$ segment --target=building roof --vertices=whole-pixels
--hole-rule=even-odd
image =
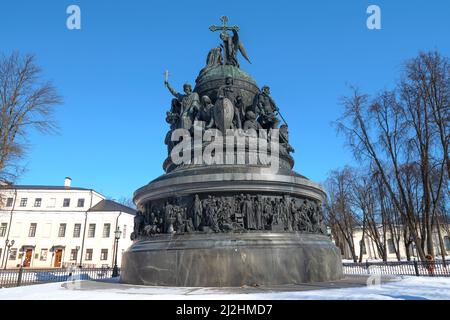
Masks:
[[[56,186],[36,185],[8,185],[6,186],[2,186],[3,189],[7,189],[28,190],[80,190],[89,191],[93,189],[91,189],[78,187],[72,187]]]
[[[116,202],[111,200],[103,200],[88,210],[90,212],[95,211],[99,212],[100,211],[120,211],[131,214],[135,215],[137,211],[129,207]]]

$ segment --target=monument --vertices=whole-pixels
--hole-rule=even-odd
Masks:
[[[166,119],[170,127],[165,140],[169,154],[163,164],[164,174],[137,190],[133,196],[138,209],[132,235],[133,245],[124,253],[121,272],[121,282],[130,284],[180,286],[217,286],[276,285],[337,280],[342,277],[341,253],[328,237],[321,209],[325,193],[319,185],[292,170],[294,164],[293,149],[289,143],[288,126],[272,96],[267,85],[260,88],[252,77],[240,68],[238,58],[239,52],[250,64],[250,59],[239,37],[239,26],[227,26],[228,18],[222,17],[222,25],[209,27],[212,32],[220,31],[221,44],[208,52],[205,66],[196,77],[194,90],[190,84],[184,84],[182,94],[171,86],[166,71],[164,82],[173,97]]]

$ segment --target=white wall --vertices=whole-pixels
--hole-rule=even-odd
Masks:
[[[364,241],[366,249],[366,252],[363,256],[363,261],[370,260],[378,260],[382,259],[379,254],[374,241],[366,234]],[[357,255],[359,259],[360,250],[360,242],[362,238],[362,229],[355,229],[353,233],[353,237],[356,255]],[[434,235],[434,249],[436,257],[440,257],[441,255],[437,231],[435,231]],[[399,243],[399,249],[400,257],[402,260],[407,258],[405,246],[402,236]],[[343,242],[345,245],[343,256],[344,259],[351,259],[351,255],[350,250],[346,242]],[[397,258],[395,251],[390,251],[387,244],[387,260],[396,260]],[[417,257],[417,252],[414,248],[413,243],[411,246],[411,257]],[[389,239],[393,239],[395,246],[397,246],[393,237],[387,231],[386,238],[386,243]],[[442,237],[448,237],[447,232],[442,228]],[[446,255],[450,254],[450,249],[447,244]]]

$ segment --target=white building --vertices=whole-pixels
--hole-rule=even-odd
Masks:
[[[362,236],[362,227],[355,227],[353,230],[353,240],[355,252],[358,259],[361,252],[362,252],[362,261],[371,260],[381,260],[381,257],[375,241],[366,232],[363,241]],[[406,248],[403,237],[400,237],[398,245],[389,231],[387,230],[385,244],[387,252],[385,257],[389,260],[398,260],[397,253],[401,260],[407,259]],[[351,250],[347,242],[343,239],[338,240],[333,238],[334,243],[339,247],[343,259],[348,260],[352,259]],[[441,230],[443,241],[443,246],[445,250],[444,255],[449,257],[450,253],[450,233],[445,228],[441,228]],[[438,232],[434,229],[433,236],[434,251],[436,257],[441,258],[443,253],[439,244]],[[410,249],[410,258],[417,258],[418,254],[415,245],[411,242]],[[378,230],[381,236],[382,234],[382,227],[379,225]]]
[[[135,210],[110,200],[106,200],[104,196],[94,190],[85,188],[71,187],[71,179],[66,177],[64,186],[36,186],[16,185],[0,187],[0,268],[6,268],[17,267],[21,265],[25,267],[38,268],[60,267],[70,265],[80,265],[94,267],[113,266],[115,253],[115,232],[118,228],[121,232],[120,238],[118,242],[118,265],[120,266],[122,253],[131,245],[130,234],[133,230]]]

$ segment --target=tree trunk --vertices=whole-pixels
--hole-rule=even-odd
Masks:
[[[360,241],[360,247],[359,262],[360,263],[362,262],[364,251],[362,250],[366,248],[365,243],[365,224],[363,227],[362,237]],[[361,245],[362,242],[363,245]]]

